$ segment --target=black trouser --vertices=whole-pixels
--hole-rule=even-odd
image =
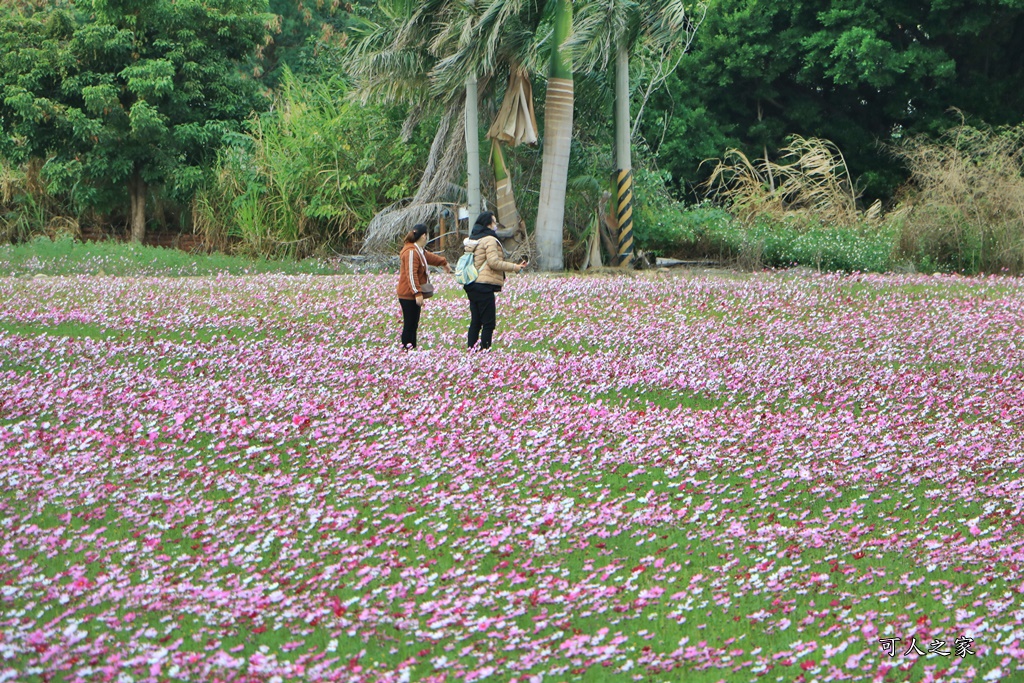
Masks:
[[[416,347],[417,343],[417,332],[422,308],[415,300],[399,299],[403,315],[403,328],[401,338],[402,347]]]
[[[479,338],[479,349],[485,349],[490,348],[494,329],[496,325],[496,312],[495,293],[491,291],[482,292],[466,290],[470,302],[471,318],[468,334],[468,347],[473,349]]]

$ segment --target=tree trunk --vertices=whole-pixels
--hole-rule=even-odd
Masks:
[[[600,217],[598,217],[594,224],[594,231],[591,235],[589,249],[589,255],[587,261],[590,268],[598,268],[603,266],[601,253],[600,226]]]
[[[627,48],[624,40],[619,40],[616,53],[615,94],[615,126],[616,160],[619,170],[626,170],[631,169],[631,135],[629,77],[629,61]]]
[[[614,264],[617,262],[618,228],[617,218],[613,207],[608,206],[611,199],[611,192],[604,191],[599,202],[599,220],[598,225],[601,242],[609,256],[610,264]],[[613,174],[613,180],[617,175]]]
[[[616,174],[617,196],[617,216],[619,228],[619,238],[617,264],[622,267],[630,267],[632,262],[633,242],[633,204],[631,154],[631,138],[629,104],[630,104],[628,51],[624,40],[620,40],[616,52],[615,97],[615,130],[617,170]]]
[[[475,220],[476,216],[482,211],[480,181],[479,131],[478,112],[478,88],[476,74],[471,74],[466,80],[465,125],[465,131],[467,162],[467,198],[470,220]]]
[[[145,207],[147,186],[140,173],[136,170],[129,182],[130,201],[131,213],[130,217],[131,235],[132,241],[141,244],[145,238],[146,224],[146,216]]]
[[[561,48],[570,31],[572,22],[572,0],[556,0],[555,24],[552,48],[551,73],[548,83],[545,110],[545,129],[540,196],[536,232],[539,268],[546,271],[557,271],[565,269],[562,244],[568,169],[572,137],[574,92],[571,64]]]

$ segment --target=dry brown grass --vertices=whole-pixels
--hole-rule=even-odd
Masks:
[[[845,160],[841,152],[831,141],[793,136],[789,145],[782,149],[779,163],[766,158],[751,159],[737,149],[728,150],[724,159],[718,162],[704,186],[708,193],[729,205],[741,221],[750,224],[762,218],[808,226],[833,225],[847,227],[876,222],[880,216],[880,205],[877,201],[866,211],[859,210],[857,203],[860,196],[849,176]]]
[[[906,164],[912,176],[903,194],[902,208],[905,214],[902,220],[899,247],[902,254],[942,269],[966,272],[997,272],[1024,273],[1024,126],[994,130],[977,129],[962,123],[938,140],[914,136],[892,150]]]

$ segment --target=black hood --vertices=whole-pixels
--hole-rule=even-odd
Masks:
[[[496,232],[487,225],[475,224],[474,225],[470,234],[470,239],[478,240],[486,236],[491,236],[497,238]]]

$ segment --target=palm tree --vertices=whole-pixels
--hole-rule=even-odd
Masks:
[[[693,14],[688,12],[682,0],[589,0],[582,9],[572,38],[567,46],[573,53],[582,71],[605,70],[614,56],[615,72],[615,108],[614,112],[616,163],[615,181],[618,231],[618,254],[614,255],[620,265],[630,266],[633,251],[632,214],[633,179],[631,157],[629,53],[637,48],[656,52],[657,73],[650,75],[644,101],[674,71],[679,59],[685,54],[706,12],[706,5],[700,3]]]
[[[543,16],[541,6],[537,0],[471,0],[467,5],[454,5],[457,9],[447,15],[442,23],[445,27],[435,41],[435,45],[454,45],[455,49],[439,62],[431,74],[436,93],[451,89],[464,74],[467,82],[467,149],[478,141],[469,132],[478,130],[478,119],[469,94],[479,77],[489,91],[499,72],[508,69],[509,81],[503,104],[486,136],[492,140],[491,163],[496,178],[499,219],[514,230],[520,222],[500,142],[535,143],[536,122],[533,111],[528,65],[536,61],[536,35]],[[510,136],[506,129],[508,125],[522,125],[524,120],[531,133],[514,132]],[[470,154],[468,172],[478,176],[478,157]],[[521,109],[518,105],[523,97],[527,101]],[[470,210],[475,210],[471,197]]]
[[[537,0],[484,0],[465,2],[429,0],[424,5],[410,0],[385,0],[377,5],[385,13],[385,21],[379,24],[364,20],[351,54],[358,92],[364,99],[375,95],[391,101],[409,103],[418,113],[443,105],[444,112],[418,192],[409,206],[381,212],[368,227],[364,246],[382,246],[394,236],[395,228],[426,217],[437,210],[437,197],[447,194],[461,157],[461,149],[466,150],[467,196],[471,211],[480,211],[479,130],[477,107],[481,91],[487,93],[498,68],[505,63],[531,63],[536,26],[541,21]]]
[[[439,60],[434,50],[439,29],[437,19],[450,3],[445,0],[380,0],[376,6],[383,18],[378,21],[356,17],[351,32],[354,38],[349,51],[350,74],[353,79],[353,96],[365,102],[372,98],[385,102],[409,105],[410,113],[406,122],[406,133],[410,135],[413,128],[423,117],[437,113],[441,115],[419,186],[411,201],[396,203],[377,214],[367,227],[363,247],[364,251],[390,247],[393,240],[412,224],[429,220],[444,208],[444,201],[461,200],[461,192],[452,182],[461,165],[465,145],[463,92],[458,89],[439,97],[433,93],[430,75]]]

